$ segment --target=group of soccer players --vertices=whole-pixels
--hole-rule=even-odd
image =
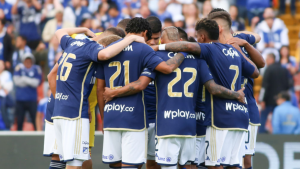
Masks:
[[[181,28],[171,27],[162,28],[160,20],[155,17],[126,19],[121,21],[116,28],[111,28],[102,33],[95,34],[86,28],[74,28],[57,30],[56,35],[64,52],[48,76],[49,83],[52,95],[47,106],[44,148],[44,155],[52,157],[49,169],[64,168],[72,169],[82,168],[87,169],[92,168],[90,148],[94,146],[95,117],[93,117],[97,100],[103,122],[104,135],[102,161],[108,164],[110,168],[121,168],[134,169],[141,168],[145,162],[147,169],[156,169],[163,168],[168,169],[205,167],[209,169],[228,168],[242,168],[251,169],[251,157],[254,153],[259,116],[257,107],[253,94],[253,79],[259,76],[258,68],[264,67],[265,63],[261,55],[252,45],[260,41],[260,37],[256,34],[248,32],[232,33],[231,28],[231,19],[229,13],[221,9],[213,9],[207,17],[197,22],[195,27],[197,42],[192,38],[188,38],[187,34]]]

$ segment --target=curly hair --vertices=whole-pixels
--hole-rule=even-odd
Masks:
[[[140,17],[134,17],[136,18],[132,18],[129,22],[126,27],[126,30],[124,30],[128,33],[139,33],[143,32],[147,30],[147,34],[146,35],[148,39],[151,39],[152,33],[152,31],[148,21],[147,20]]]
[[[205,30],[203,31],[207,32],[207,34],[210,40],[218,40],[219,36],[219,29],[218,25],[216,21],[209,19],[205,18],[201,20],[196,23],[196,25],[195,29],[198,33],[199,30]]]

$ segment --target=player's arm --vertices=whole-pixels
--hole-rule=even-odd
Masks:
[[[243,39],[238,38],[234,37],[236,38],[231,38],[227,43],[232,45],[233,44],[235,43],[239,45],[239,46],[243,46],[248,53],[250,57],[253,62],[257,67],[258,68],[263,68],[265,65],[265,61],[263,57],[260,52],[256,49],[250,44],[245,40]]]
[[[58,63],[55,64],[55,65],[47,76],[51,92],[55,99],[56,87],[56,79],[58,68]]]
[[[245,96],[244,92],[243,92],[245,88],[243,88],[236,92],[228,89],[215,83],[216,82],[212,79],[208,81],[207,81],[204,85],[207,90],[213,95],[221,98],[230,99],[235,99],[239,101],[240,102],[245,103]]]
[[[148,86],[152,79],[146,76],[140,76],[139,79],[124,86],[120,88],[116,89],[113,90],[107,87],[105,87],[105,91],[103,94],[105,102],[108,102],[112,100],[113,98],[118,97],[123,97],[131,95],[133,95],[140,92],[146,88]]]
[[[169,74],[173,72],[176,68],[178,68],[184,59],[184,55],[181,53],[177,53],[174,57],[166,61],[162,62],[155,67],[155,70],[165,74]]]
[[[255,38],[255,43],[257,43],[261,41],[261,36],[258,34],[254,32],[246,31],[239,31],[234,33],[242,33],[254,36]]]
[[[134,41],[142,43],[146,43],[145,42],[144,38],[136,35],[131,35],[124,38],[124,39],[119,42],[107,47],[108,48],[103,49],[98,52],[98,60],[107,60],[117,55],[118,54],[126,47]]]
[[[78,34],[82,33],[87,35],[88,36],[94,37],[96,36],[92,31],[87,28],[81,27],[83,28],[66,28],[57,30],[55,33],[56,36],[59,41],[59,43],[61,42],[61,38],[66,35],[70,35],[71,36],[73,34]]]
[[[101,79],[98,79],[97,77],[97,100],[98,104],[101,117],[102,121],[104,120],[104,109],[105,103],[103,95],[105,86],[106,86],[105,84],[105,80]]]
[[[165,44],[160,45],[156,46],[152,46],[153,50],[157,51],[160,50],[166,50],[174,52],[184,52],[191,53],[196,55],[200,55],[201,51],[201,49],[198,43],[186,42],[182,41],[180,42],[176,42]]]

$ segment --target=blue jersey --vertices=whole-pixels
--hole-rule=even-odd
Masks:
[[[53,119],[50,118],[52,118],[55,102],[55,100],[52,94],[51,94],[50,98],[48,100],[46,111],[46,115],[45,120],[48,122],[53,123]]]
[[[155,123],[156,115],[156,95],[155,82],[153,79],[153,82],[152,80],[144,91],[144,97],[145,103],[147,114],[147,118],[149,123]],[[147,72],[148,73],[146,70],[144,74]]]
[[[158,137],[196,137],[196,117],[195,113],[196,103],[199,85],[202,85],[213,77],[209,74],[207,65],[205,61],[201,59],[196,59],[193,55],[185,54],[185,59],[179,67],[172,73],[168,75],[160,73],[157,73],[155,80],[156,87],[157,93],[157,108],[156,131]],[[171,52],[167,51],[160,51],[156,53],[165,61],[173,57],[176,53]]]
[[[247,101],[247,105],[250,119],[250,124],[256,125],[260,125],[260,116],[256,101],[254,97],[253,90],[254,81],[253,78],[247,77],[249,78],[243,77],[242,78],[242,87],[245,87],[244,93]],[[254,45],[255,43],[255,37],[252,35],[250,35],[241,33],[239,34],[233,34],[233,36],[238,38],[246,40],[249,44]],[[251,58],[243,46],[242,48],[241,48],[244,54],[250,59]]]
[[[151,71],[153,71],[157,65],[161,63],[162,59],[156,55],[152,48],[145,44],[141,43],[133,42],[123,50],[123,51],[113,58],[100,64],[99,65],[99,69],[97,72],[96,77],[100,79],[104,79],[107,87],[114,89],[119,88],[134,81],[138,80],[143,71],[147,67]],[[131,130],[138,131],[146,129],[147,124],[146,121],[146,116],[144,100],[144,91],[133,95],[125,97],[115,98],[111,101],[106,104],[104,110],[104,130]]]
[[[96,72],[96,65],[97,64],[93,63],[98,61],[98,52],[103,49],[103,46],[94,41],[87,39],[74,39],[69,36],[64,35],[61,39],[61,47],[64,51],[64,52],[58,63],[59,63],[57,74],[57,84],[55,98],[55,105],[52,119],[56,118],[60,118],[72,120],[75,120],[79,118],[89,118],[88,113],[88,97],[94,84],[95,80],[94,75]]]
[[[200,58],[205,59],[213,76],[216,83],[234,91],[237,91],[241,89],[241,81],[242,75],[248,77],[252,75],[255,69],[253,65],[252,65],[243,57],[241,53],[236,50],[233,46],[225,44],[217,43],[211,43],[209,44],[200,44],[201,50]],[[224,99],[217,97],[211,95],[210,98],[205,98],[210,100],[210,102],[207,102],[206,106],[208,110],[205,115],[205,119],[204,124],[207,126],[211,126],[218,129],[233,130],[247,130],[249,122],[249,116],[247,106],[235,100]]]
[[[37,111],[43,114],[44,115],[44,119],[45,121],[46,113],[47,105],[49,97],[48,99],[47,97],[42,99],[39,101],[39,103],[37,109]]]

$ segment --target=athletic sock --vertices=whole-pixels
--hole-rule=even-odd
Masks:
[[[53,160],[51,160],[50,164],[49,169],[65,169],[66,167],[66,162],[59,161]]]

